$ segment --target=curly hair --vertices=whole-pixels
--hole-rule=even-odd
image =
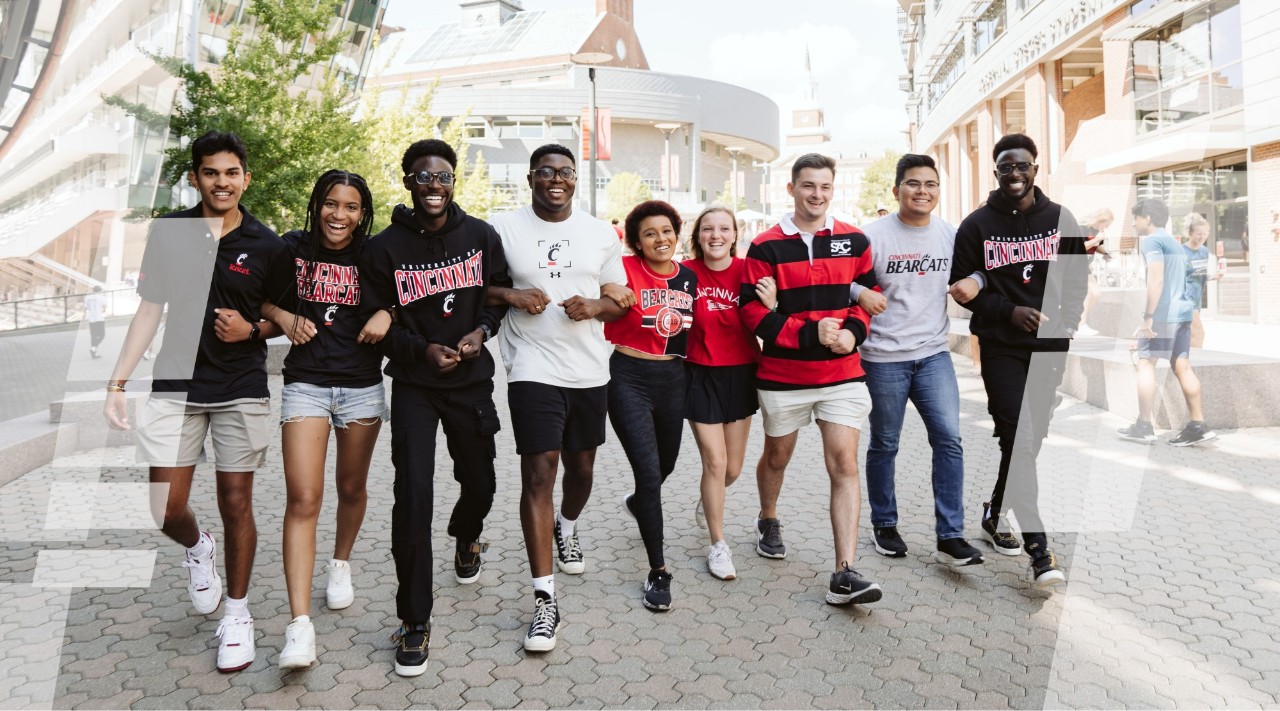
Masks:
[[[651,200],[637,204],[625,218],[624,231],[625,241],[628,247],[636,254],[640,254],[640,222],[647,218],[658,216],[667,217],[675,232],[679,234],[682,224],[678,211],[668,203],[658,200]]]

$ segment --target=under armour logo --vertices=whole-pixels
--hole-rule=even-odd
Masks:
[[[562,276],[562,272],[558,271],[554,271],[556,272],[549,272],[551,273],[549,275],[553,278],[559,278]]]

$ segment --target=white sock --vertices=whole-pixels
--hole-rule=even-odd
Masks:
[[[292,621],[293,623],[306,622],[310,622],[308,615],[302,615],[295,617]]]
[[[247,601],[247,597],[240,599],[233,599],[228,596],[226,599],[225,616],[236,618],[245,618],[250,617]]]
[[[213,552],[212,538],[202,531],[196,545],[186,549],[188,553],[192,558],[203,559],[208,558]]]
[[[554,599],[555,595],[554,584],[554,575],[546,575],[548,576],[532,578],[532,585],[535,591],[542,591],[548,594]]]
[[[576,524],[576,520],[569,520],[565,518],[561,512],[557,512],[557,520],[560,526],[562,536],[568,538],[574,534]]]

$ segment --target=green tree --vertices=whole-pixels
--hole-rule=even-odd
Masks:
[[[458,157],[454,199],[469,214],[484,219],[501,206],[500,196],[494,191],[482,153],[478,152],[473,163],[463,132],[466,116],[460,117],[441,127],[441,119],[430,113],[435,86],[429,87],[422,97],[410,103],[406,86],[392,100],[384,101],[382,89],[369,83],[360,98],[357,127],[364,147],[352,161],[352,170],[362,175],[369,185],[375,208],[374,230],[379,231],[389,225],[392,211],[397,204],[410,204],[410,197],[403,184],[402,158],[406,149],[414,142],[437,135],[453,147]]]
[[[606,188],[606,197],[608,205],[606,219],[610,221],[614,219],[623,220],[632,209],[639,203],[652,199],[652,191],[643,181],[640,175],[630,172],[624,172],[613,175]]]
[[[747,209],[748,204],[745,196],[740,194],[737,197],[737,204],[733,205],[732,187],[730,181],[726,180],[722,191],[715,196],[715,204],[731,207],[736,212]]]
[[[171,185],[183,184],[190,167],[188,142],[209,130],[233,131],[245,142],[253,183],[241,199],[246,208],[268,224],[278,228],[291,228],[303,225],[307,203],[315,179],[326,170],[347,165],[362,148],[362,141],[351,118],[350,88],[331,74],[318,73],[340,49],[345,38],[329,31],[340,0],[253,0],[249,10],[257,22],[253,39],[247,38],[241,27],[233,29],[225,56],[213,73],[202,71],[175,58],[153,58],[182,81],[183,96],[170,116],[160,115],[118,97],[104,97],[107,103],[121,107],[158,131],[169,130],[171,147],[166,151],[164,173]],[[319,77],[306,92],[297,90],[307,76]],[[167,211],[168,206],[158,206],[152,214]]]
[[[858,205],[865,216],[875,216],[878,205],[883,205],[893,211],[895,202],[892,192],[897,163],[902,154],[888,149],[884,154],[869,165],[863,173],[862,186]]]

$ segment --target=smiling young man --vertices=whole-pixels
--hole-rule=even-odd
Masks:
[[[222,585],[216,566],[216,544],[211,534],[201,530],[188,503],[195,466],[203,457],[205,435],[211,431],[216,465],[217,500],[226,538],[227,601],[219,629],[218,671],[243,670],[255,661],[254,625],[248,609],[247,593],[257,540],[252,504],[253,473],[264,461],[270,430],[265,339],[280,332],[274,325],[260,320],[260,306],[268,297],[271,275],[290,267],[284,242],[238,204],[250,183],[245,147],[235,134],[210,132],[191,142],[192,170],[189,179],[198,190],[202,201],[191,209],[168,214],[154,223],[143,257],[137,289],[141,299],[107,389],[105,415],[112,428],[129,429],[125,385],[151,341],[168,304],[167,329],[153,371],[151,394],[139,418],[136,440],[139,460],[150,463],[150,483],[168,485],[153,488],[153,506],[165,534],[187,548],[184,564],[190,575],[188,591],[197,613],[214,613],[221,603]]]
[[[873,315],[870,334],[860,348],[872,402],[870,439],[865,470],[876,551],[891,558],[906,557],[907,547],[897,530],[898,520],[894,480],[896,458],[907,401],[912,401],[924,422],[932,452],[932,479],[936,525],[936,560],[955,567],[983,563],[981,553],[965,541],[963,495],[964,471],[959,419],[959,392],[948,343],[947,293],[956,228],[931,214],[937,203],[940,188],[938,171],[932,157],[908,153],[898,161],[893,192],[899,203],[899,211],[864,227],[871,244],[876,282],[883,295],[868,294],[861,284],[853,283],[850,296],[861,301]]]
[[[882,590],[850,567],[855,558],[861,497],[857,459],[858,437],[871,404],[857,347],[867,338],[870,314],[850,296],[850,284],[875,287],[870,243],[862,232],[827,215],[833,192],[835,161],[819,154],[806,154],[795,160],[787,188],[794,201],[794,212],[784,216],[781,223],[755,237],[747,254],[740,299],[742,322],[763,341],[762,358],[757,373],[760,406],[764,417],[765,445],[756,473],[762,508],[756,522],[758,555],[778,559],[786,556],[777,508],[785,470],[793,454],[799,430],[815,419],[820,429],[831,492],[830,513],[834,536],[834,568],[826,598],[830,604],[871,603],[881,599]],[[777,290],[776,311],[764,306],[755,287],[766,276],[774,279]]]
[[[464,585],[478,580],[485,546],[478,541],[495,492],[495,435],[500,427],[493,399],[494,360],[483,344],[498,330],[505,307],[484,305],[488,286],[509,284],[501,239],[487,223],[466,214],[453,200],[457,158],[454,150],[444,141],[431,139],[414,142],[402,156],[403,186],[410,192],[412,207],[397,205],[390,226],[367,242],[360,261],[361,311],[365,318],[383,309],[393,309],[396,317],[380,347],[390,360],[385,373],[392,378],[392,458],[395,469],[392,546],[399,586],[396,597],[397,613],[402,622],[394,667],[398,675],[415,677],[426,671],[433,600],[433,557],[431,536],[437,427],[443,427],[461,493],[451,515],[447,533],[456,538],[455,579]]]
[[[500,340],[507,376],[512,425],[521,462],[521,520],[533,581],[535,613],[523,645],[528,652],[554,649],[561,620],[554,585],[551,548],[555,545],[558,569],[567,574],[582,574],[586,569],[576,523],[590,496],[596,450],[605,440],[610,349],[603,332],[603,322],[619,319],[626,311],[612,299],[628,296],[619,240],[609,223],[572,208],[577,176],[573,152],[561,145],[548,143],[531,154],[528,179],[532,192],[532,205],[490,218],[505,247],[514,288],[491,290],[490,301],[510,305]],[[565,470],[560,511],[552,505],[560,461]],[[610,284],[619,292],[606,298]]]
[[[1050,200],[1035,184],[1037,151],[1034,142],[1022,133],[1003,136],[992,150],[998,187],[990,193],[987,202],[964,219],[957,231],[951,274],[953,296],[973,313],[969,328],[981,341],[982,376],[1001,456],[996,483],[989,503],[984,503],[981,533],[999,554],[1018,555],[1024,547],[1001,523],[1001,514],[1010,508],[1017,514],[1031,561],[1029,578],[1038,587],[1048,587],[1066,580],[1050,550],[1039,511],[1036,460],[1049,426],[1070,343],[1081,316],[1087,288],[1088,266],[1083,232],[1068,209]]]

